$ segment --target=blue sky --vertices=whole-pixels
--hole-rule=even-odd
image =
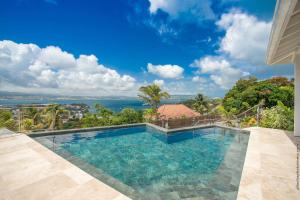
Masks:
[[[34,93],[49,93],[69,95],[89,95],[96,96],[119,95],[136,95],[138,87],[155,82],[172,94],[195,94],[199,92],[212,97],[223,96],[226,92],[239,78],[252,75],[262,79],[280,75],[293,77],[293,66],[268,67],[263,63],[276,0],[210,0],[205,1],[195,0],[97,0],[78,1],[56,0],[1,0],[0,7],[0,90]]]

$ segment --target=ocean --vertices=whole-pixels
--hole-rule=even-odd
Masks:
[[[3,106],[13,106],[23,104],[49,104],[53,103],[62,104],[74,104],[83,103],[89,106],[92,111],[96,103],[100,104],[110,109],[115,112],[119,112],[120,111],[124,108],[131,108],[139,110],[144,109],[150,107],[145,105],[144,106],[144,102],[138,99],[128,98],[130,99],[78,99],[74,100],[68,99],[34,99],[30,100],[26,99],[19,100],[13,99],[0,99],[0,105]],[[181,98],[178,98],[174,99],[164,100],[160,103],[165,104],[169,104],[182,102],[185,99]]]

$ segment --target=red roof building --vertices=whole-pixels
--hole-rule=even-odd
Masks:
[[[158,108],[159,118],[162,119],[166,120],[169,119],[188,118],[193,118],[201,116],[199,115],[201,114],[193,110],[182,104],[166,104],[164,105],[163,105]]]

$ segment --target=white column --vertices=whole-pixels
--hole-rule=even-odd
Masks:
[[[300,54],[298,53],[295,58],[294,75],[295,83],[294,81],[295,87],[295,97],[294,114],[294,135],[296,136],[300,136]]]

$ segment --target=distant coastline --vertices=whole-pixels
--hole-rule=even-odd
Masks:
[[[148,106],[145,106],[143,101],[142,101],[136,97],[113,96],[111,97],[81,97],[59,96],[54,96],[22,94],[13,93],[7,94],[3,94],[3,91],[2,94],[0,92],[0,107],[8,107],[6,106],[13,107],[18,105],[35,104],[53,104],[53,103],[65,105],[66,104],[78,104],[82,103],[88,105],[92,111],[96,103],[97,103],[102,105],[116,112],[120,111],[124,108],[133,108],[138,110],[148,108]],[[167,100],[162,101],[163,104],[177,103],[181,102],[192,97],[191,95],[176,95]]]

